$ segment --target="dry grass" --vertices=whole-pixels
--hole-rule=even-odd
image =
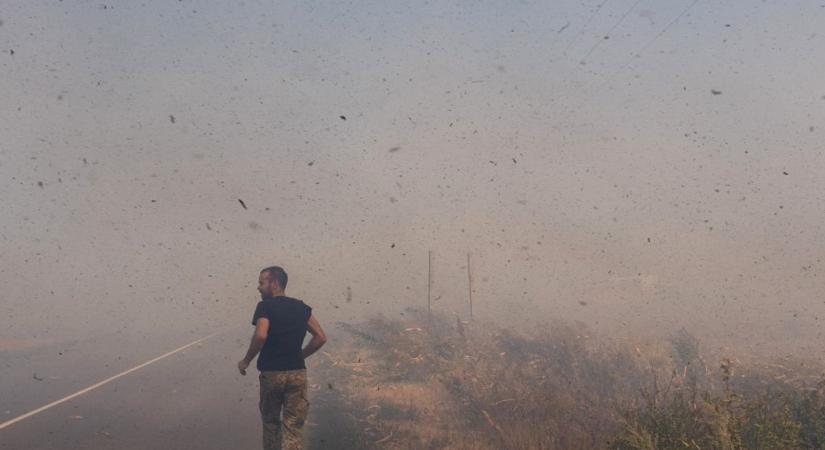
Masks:
[[[314,386],[323,395],[336,397],[336,414],[347,416],[346,438],[350,448],[422,449],[662,449],[823,448],[825,444],[825,390],[817,381],[822,371],[794,360],[770,364],[724,359],[710,365],[701,351],[700,341],[683,330],[674,334],[671,341],[646,345],[614,342],[592,336],[582,324],[554,322],[528,336],[484,323],[470,323],[411,311],[403,321],[378,317],[358,326],[339,324],[333,344],[315,364],[312,378],[329,381],[329,386]],[[321,411],[320,428],[325,420]]]

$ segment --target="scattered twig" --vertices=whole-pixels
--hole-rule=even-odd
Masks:
[[[394,432],[390,431],[390,434],[383,438],[375,442],[375,444],[379,444],[387,441],[392,438]]]

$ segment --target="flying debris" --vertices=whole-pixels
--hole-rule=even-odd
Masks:
[[[238,200],[241,205],[245,210],[248,209],[246,205],[243,200],[239,199]]]

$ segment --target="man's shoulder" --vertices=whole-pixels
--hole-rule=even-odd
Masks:
[[[295,313],[300,315],[304,320],[308,320],[311,314],[312,308],[300,299],[294,298],[289,297],[290,309]]]
[[[267,311],[266,303],[263,301],[259,301],[257,304],[253,314],[252,325],[256,325],[257,319],[261,317],[267,317],[269,315]]]
[[[289,297],[285,297],[286,300],[293,304],[300,305],[309,306],[302,300],[297,298]]]

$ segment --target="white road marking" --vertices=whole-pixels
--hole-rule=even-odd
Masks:
[[[157,357],[125,371],[101,381],[82,390],[61,399],[55,401],[36,409],[0,424],[0,429],[3,429],[27,418],[72,399],[89,392],[112,381],[153,363],[165,358],[206,340],[220,333],[216,332]]]

